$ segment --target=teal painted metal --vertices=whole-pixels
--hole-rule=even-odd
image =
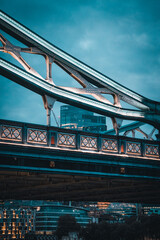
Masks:
[[[160,158],[159,151],[160,147],[158,141],[153,141],[129,138],[127,137],[113,136],[84,132],[73,130],[42,126],[41,125],[0,120],[0,166],[1,170],[6,169],[17,170],[46,172],[83,175],[102,176],[106,177],[137,178],[160,179]],[[121,170],[126,171],[122,175]]]
[[[74,170],[58,169],[54,169],[35,167],[17,166],[4,165],[0,165],[0,168],[3,169],[7,169],[24,171],[34,171],[50,173],[56,173],[74,175],[81,175],[94,176],[109,177],[114,178],[112,177],[129,178],[146,179],[160,180],[160,177],[149,176],[133,175],[120,174],[108,173],[97,172],[83,171]]]
[[[135,123],[128,124],[119,128],[119,133],[121,133],[127,131],[133,130],[145,124],[146,123],[140,122],[133,122]],[[104,133],[111,135],[117,134],[116,133],[114,129],[111,129],[107,131]]]
[[[6,77],[7,77],[13,81],[43,96],[45,94],[49,96],[57,99],[58,101],[74,105],[75,106],[86,109],[111,117],[116,117],[124,119],[135,120],[143,121],[151,124],[159,128],[160,126],[160,116],[153,112],[149,112],[137,110],[123,109],[104,103],[100,102],[97,100],[93,99],[71,92],[59,87],[53,85],[23,70],[1,58],[0,59],[0,64],[1,74]]]
[[[58,48],[33,32],[0,10],[0,25],[2,29],[30,47],[34,46],[41,50],[45,54],[53,58],[55,62],[65,64],[75,70],[81,73],[86,76],[88,81],[92,83],[101,87],[105,87],[113,92],[119,96],[121,100],[128,102],[130,104],[147,111],[150,110],[149,113],[146,112],[146,115],[151,114],[149,115],[156,115],[160,113],[160,103],[153,101],[142,96],[112,80],[112,79],[104,75],[97,71],[75,58]],[[153,125],[159,126],[159,122],[157,122]],[[154,116],[153,117],[153,122],[155,121]],[[71,95],[71,102],[73,100]],[[150,116],[150,121],[152,118],[152,116]],[[121,117],[120,113],[118,117]],[[116,108],[115,111],[116,113]]]

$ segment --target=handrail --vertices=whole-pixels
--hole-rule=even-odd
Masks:
[[[36,145],[43,145],[47,147],[56,148],[69,149],[82,151],[86,151],[107,153],[121,154],[131,156],[139,156],[147,158],[160,158],[160,142],[156,141],[145,140],[120,136],[115,136],[103,134],[91,133],[74,130],[55,127],[49,127],[41,125],[35,124],[15,122],[15,121],[0,120],[0,142],[8,142],[26,144],[29,146]]]

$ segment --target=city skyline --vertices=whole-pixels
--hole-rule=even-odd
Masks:
[[[28,200],[9,200],[5,201],[0,201],[0,236],[6,239],[26,239],[27,235],[30,234],[36,236],[38,240],[41,235],[46,239],[50,236],[55,236],[57,232],[59,225],[59,218],[64,217],[63,221],[69,220],[70,218],[75,219],[81,228],[84,229],[88,226],[94,224],[108,223],[109,224],[121,224],[134,221],[139,222],[138,218],[151,217],[155,217],[160,215],[160,205],[144,204],[119,203],[101,202],[87,202],[83,201],[79,202],[60,202],[36,200],[32,201]],[[68,223],[67,222],[63,222],[63,225]]]

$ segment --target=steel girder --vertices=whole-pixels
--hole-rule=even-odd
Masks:
[[[88,98],[75,93],[71,93],[71,92],[59,87],[53,85],[27,72],[8,62],[7,61],[0,58],[0,64],[1,74],[6,77],[19,84],[43,96],[44,95],[46,95],[56,99],[61,102],[67,103],[82,108],[86,109],[90,109],[91,111],[96,112],[103,115],[113,117],[123,118],[131,120],[137,120],[149,123],[158,126],[160,123],[160,116],[152,112],[141,111],[137,110],[123,109],[104,103],[100,102],[97,100]]]
[[[119,133],[123,132],[130,131],[134,130],[145,124],[146,123],[140,122],[133,122],[135,123],[128,124],[124,126],[123,126],[119,129]],[[105,132],[106,133],[110,135],[114,135],[115,134],[115,130],[113,129],[111,129]]]
[[[82,90],[77,90],[78,94],[71,92],[71,89],[64,89],[53,85],[41,79],[33,72],[30,74],[1,59],[1,65],[2,75],[6,76],[24,86],[44,96],[46,94],[60,101],[96,112],[111,117],[141,121],[149,123],[160,129],[160,103],[146,98],[121,85],[110,78],[104,75],[68,54],[42,38],[0,10],[0,28],[6,32],[28,46],[30,48],[22,51],[38,54],[45,56],[48,68],[48,79],[51,80],[51,63],[54,62],[79,82],[83,86],[87,81],[89,86],[93,85],[99,88],[88,90],[99,100],[94,100],[80,95]],[[115,102],[113,105],[107,104],[99,94],[99,92],[103,93],[104,92],[111,94],[114,98]],[[130,110],[121,108],[119,100],[122,100],[142,110]],[[18,77],[16,80],[14,76]]]

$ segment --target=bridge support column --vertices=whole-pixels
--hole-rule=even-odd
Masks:
[[[80,144],[81,146],[80,140],[81,142],[80,135],[78,132],[76,135],[76,149],[80,149]]]
[[[145,155],[145,145],[142,141],[141,143],[141,156],[144,157]]]
[[[26,124],[24,124],[22,130],[22,141],[25,145],[27,142],[27,128]]]
[[[112,119],[113,127],[115,130],[117,137],[119,134],[119,130],[122,124],[122,121],[124,120],[117,118],[113,117],[115,118],[110,118]]]
[[[51,124],[51,115],[50,117],[51,113],[51,109],[49,108],[46,109],[47,113],[47,125],[50,126]]]
[[[41,98],[43,98],[44,106],[47,112],[47,125],[50,126],[51,124],[51,111],[56,100],[56,99],[50,97],[46,95],[45,95]]]
[[[101,134],[99,137],[98,135],[97,142],[98,151],[101,151],[102,149],[102,139]]]

